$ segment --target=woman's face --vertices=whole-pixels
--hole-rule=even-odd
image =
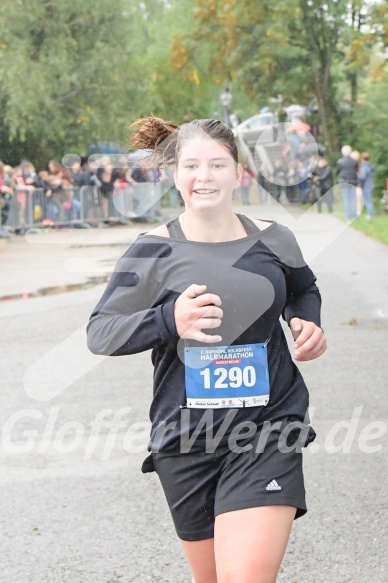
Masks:
[[[177,166],[174,170],[175,185],[181,193],[186,205],[201,210],[216,208],[225,201],[231,202],[233,190],[239,186],[241,177],[241,166],[236,164],[229,152],[218,141],[204,137],[198,137],[188,140],[183,144]]]

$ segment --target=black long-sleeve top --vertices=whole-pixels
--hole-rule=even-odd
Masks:
[[[274,421],[289,416],[305,419],[308,407],[308,392],[302,376],[291,358],[279,319],[281,315],[288,322],[296,316],[320,325],[320,313],[321,299],[314,274],[304,261],[295,237],[288,228],[273,222],[268,228],[238,240],[216,243],[185,241],[148,234],[140,235],[119,261],[104,293],[93,312],[87,327],[87,340],[89,349],[96,354],[117,356],[128,355],[151,349],[154,368],[154,388],[150,414],[152,424],[150,449],[178,448],[183,426],[183,413],[191,434],[197,427],[205,411],[191,408],[187,417],[183,355],[183,341],[178,336],[174,316],[174,301],[192,283],[207,285],[207,291],[219,295],[222,301],[223,316],[221,326],[204,332],[222,336],[222,342],[205,346],[222,346],[268,342],[268,363],[270,387],[269,405],[234,410],[234,416],[227,429],[228,434],[240,422],[252,421],[259,427],[266,421]],[[230,409],[214,409],[211,417],[212,433],[217,432]],[[207,423],[198,434],[200,438],[206,436]],[[201,346],[199,342],[188,340],[188,346]],[[163,427],[168,427],[167,431],[159,431]]]

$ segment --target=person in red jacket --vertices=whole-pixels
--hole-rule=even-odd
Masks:
[[[241,196],[241,201],[243,205],[249,205],[250,203],[249,193],[251,185],[252,185],[253,181],[254,174],[247,163],[242,163],[242,173],[240,186]]]

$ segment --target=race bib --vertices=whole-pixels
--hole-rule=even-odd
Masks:
[[[209,347],[210,346],[192,347],[185,346],[184,351],[185,378],[187,405],[188,408],[236,408],[260,406],[267,405],[270,393],[267,350],[267,342],[241,345]]]

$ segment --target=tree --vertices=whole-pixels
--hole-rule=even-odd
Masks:
[[[327,0],[324,4],[319,0],[300,0],[296,3],[289,0],[279,0],[275,3],[253,0],[195,0],[197,29],[188,37],[177,37],[174,48],[175,66],[185,69],[203,52],[209,55],[207,73],[215,82],[223,80],[241,84],[253,99],[258,100],[282,93],[287,99],[308,103],[314,96],[317,100],[324,142],[333,151],[338,150],[341,115],[337,91],[338,79],[336,75],[339,62],[345,62],[339,73],[350,80],[353,103],[356,99],[358,75],[368,60],[368,51],[371,47],[371,41],[387,32],[386,17],[384,27],[376,24],[381,14],[381,1],[369,12],[367,0]]]
[[[376,166],[376,172],[375,176],[377,193],[380,195],[381,191],[386,188],[386,181],[388,178],[388,142],[387,138],[388,122],[388,112],[385,106],[388,89],[388,65],[384,57],[375,55],[374,64],[368,68],[369,75],[363,80],[360,89],[362,99],[354,106],[353,119],[356,130],[354,137],[354,147],[360,151],[369,151],[372,161]]]
[[[213,116],[219,108],[219,93],[230,84],[241,114],[254,114],[273,97],[282,94],[288,102],[309,103],[314,97],[317,102],[324,143],[335,152],[341,140],[358,133],[352,115],[363,88],[366,66],[377,42],[388,43],[388,0],[328,0],[323,4],[318,0],[279,0],[273,3],[257,0],[98,0],[92,2],[83,0],[3,0],[0,22],[0,157],[15,164],[22,156],[44,165],[49,157],[60,157],[66,152],[86,150],[89,144],[100,140],[125,142],[127,126],[139,116],[153,114],[169,118],[179,123],[189,118]],[[342,107],[344,100],[349,105],[347,114]]]
[[[180,60],[180,55],[175,53],[175,39],[180,35],[189,37],[193,18],[193,4],[191,0],[175,0],[165,4],[156,17],[154,11],[151,18],[147,20],[147,48],[145,59],[148,68],[152,73],[152,87],[150,87],[150,110],[156,115],[162,115],[179,123],[195,117],[209,117],[212,110],[216,89],[212,80],[208,77],[204,60],[204,55],[199,59],[194,58],[189,66],[183,68],[175,63]]]
[[[143,98],[144,85],[139,80],[142,76],[133,63],[130,38],[136,34],[136,24],[130,17],[130,7],[125,0],[96,0],[92,3],[82,0],[75,3],[71,0],[7,0],[3,2],[0,20],[0,88],[2,157],[8,158],[13,145],[17,144],[19,153],[38,163],[45,163],[47,158],[70,150],[87,148],[89,143],[100,139],[123,140],[131,111]]]

